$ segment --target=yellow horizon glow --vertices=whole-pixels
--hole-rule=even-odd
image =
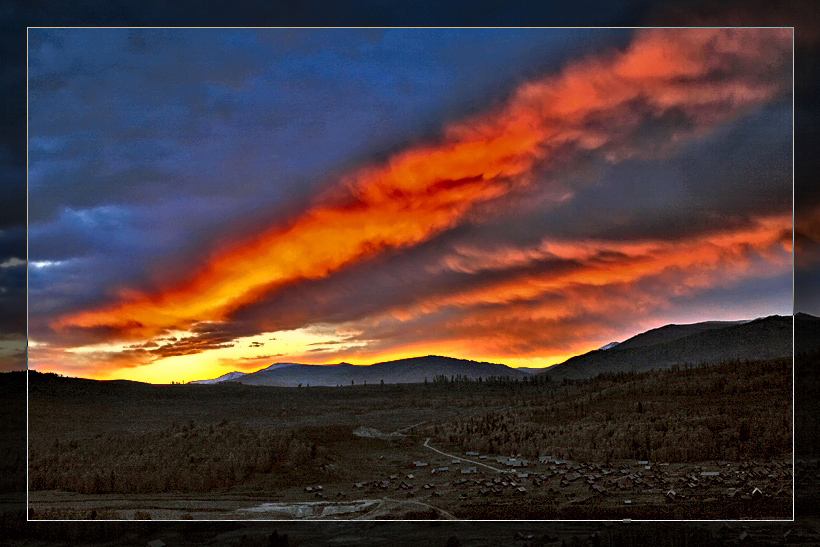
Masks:
[[[600,347],[594,344],[584,345],[582,351],[542,356],[535,355],[514,357],[500,355],[466,352],[450,344],[424,344],[425,350],[418,346],[359,355],[331,355],[324,357],[307,353],[308,345],[302,346],[303,350],[271,358],[260,357],[256,359],[246,353],[238,353],[248,348],[224,348],[209,350],[196,354],[167,357],[142,366],[100,369],[98,373],[83,377],[99,380],[123,379],[155,384],[186,383],[192,381],[216,378],[230,372],[237,371],[251,373],[276,363],[294,362],[304,364],[328,366],[342,362],[357,366],[366,366],[377,363],[430,355],[438,355],[474,361],[500,364],[512,367],[545,368],[563,362],[572,357]],[[38,372],[67,372],[37,367]],[[307,336],[300,333],[307,340]]]

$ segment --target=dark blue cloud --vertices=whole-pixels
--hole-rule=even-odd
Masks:
[[[115,283],[149,289],[155,274],[171,279],[222,242],[286,220],[306,205],[323,186],[360,164],[379,160],[390,152],[438,133],[444,123],[486,107],[490,98],[506,94],[521,81],[602,46],[623,44],[629,31],[430,29],[226,30],[32,29],[30,45],[30,250],[32,261],[63,261],[78,257],[93,268],[95,295],[103,295]],[[59,283],[60,268],[46,269],[33,285],[33,295],[50,283]]]
[[[624,46],[629,30],[587,31],[545,29],[225,30],[34,29],[30,50],[31,259],[52,262],[32,275],[33,308],[39,318],[104,301],[122,286],[150,292],[181,279],[215,249],[265,226],[281,224],[305,208],[318,192],[350,170],[437,135],[445,123],[493,107],[522,81],[554,71],[569,60],[603,48]],[[614,167],[590,155],[573,198],[530,214],[525,206],[493,222],[443,234],[438,253],[426,258],[431,264],[455,244],[501,241],[524,245],[548,236],[629,238],[651,236],[673,239],[747,222],[750,215],[789,209],[790,105],[785,101],[756,112],[659,160],[631,160]],[[373,271],[367,287],[345,280],[331,287],[348,287],[339,309],[314,316],[341,320],[365,314],[406,296],[392,274],[399,265],[386,262]],[[651,148],[668,127],[645,124],[631,139]],[[276,299],[261,303],[256,314],[248,312],[247,333],[253,332],[255,319],[276,310]],[[318,288],[306,284],[288,301],[294,310]]]

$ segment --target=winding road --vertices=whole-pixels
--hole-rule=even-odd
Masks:
[[[458,459],[462,461],[466,461],[478,465],[485,467],[499,473],[507,473],[510,471],[499,469],[481,462],[479,462],[462,457],[462,456],[450,454],[442,451],[429,445],[430,438],[426,438],[423,444],[424,447],[450,458]]]

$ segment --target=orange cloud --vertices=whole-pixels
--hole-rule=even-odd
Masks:
[[[487,277],[484,283],[420,299],[411,306],[399,306],[352,325],[372,340],[367,346],[327,354],[324,363],[341,358],[361,363],[436,352],[467,358],[525,365],[528,359],[541,366],[558,362],[568,356],[594,349],[614,339],[621,340],[636,333],[641,325],[650,328],[658,314],[664,315],[674,309],[674,300],[688,297],[715,287],[732,287],[745,280],[780,276],[791,271],[791,254],[781,246],[784,234],[790,232],[791,216],[777,215],[754,220],[748,224],[682,241],[563,241],[547,240],[531,248],[459,249],[457,254],[442,258],[441,267],[471,274],[487,269],[510,272],[506,277]],[[536,264],[546,258],[572,262],[574,268],[547,268],[540,273],[521,266]],[[710,311],[710,319],[739,319],[718,309]]]
[[[791,228],[791,215],[777,215],[756,220],[748,226],[724,230],[683,241],[641,241],[637,242],[601,241],[564,241],[546,240],[536,247],[527,249],[498,249],[489,251],[467,248],[443,259],[443,267],[471,273],[486,269],[506,269],[549,257],[577,262],[577,267],[569,270],[545,271],[540,274],[527,273],[519,277],[417,303],[417,307],[428,313],[435,307],[454,306],[472,306],[476,304],[502,304],[533,299],[547,292],[560,291],[565,295],[582,286],[601,287],[634,282],[666,272],[686,273],[678,277],[678,285],[669,285],[670,292],[684,287],[703,288],[710,286],[721,275],[724,282],[767,273],[777,275],[791,268],[791,255],[783,247],[783,237]],[[755,256],[761,258],[768,264],[764,270],[751,269],[750,263]],[[564,306],[577,301],[569,297],[562,301]],[[607,305],[602,300],[597,307]]]
[[[492,112],[445,128],[441,141],[405,150],[383,163],[354,172],[286,226],[279,225],[226,249],[218,249],[186,279],[152,294],[124,294],[118,303],[65,315],[51,323],[55,329],[107,327],[128,338],[150,337],[170,328],[186,328],[197,321],[218,321],[263,295],[304,279],[320,278],[379,253],[418,244],[464,220],[479,205],[493,202],[534,184],[536,174],[571,165],[575,151],[596,150],[612,161],[661,153],[687,136],[698,135],[783,91],[789,80],[791,37],[789,29],[690,29],[638,31],[629,48],[572,64],[555,76],[521,86],[508,101]],[[587,273],[592,283],[595,277],[632,276],[645,265],[638,264]],[[672,120],[647,137],[642,135],[647,120]]]

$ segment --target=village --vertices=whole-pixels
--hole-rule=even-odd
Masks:
[[[792,462],[786,460],[734,462],[701,462],[697,464],[685,464],[644,461],[633,461],[604,464],[563,460],[550,456],[542,456],[535,460],[523,459],[520,454],[501,456],[468,451],[461,454],[449,454],[428,444],[428,439],[423,446],[434,451],[430,458],[409,461],[378,478],[349,484],[306,485],[292,501],[325,500],[349,500],[390,496],[423,501],[459,516],[461,510],[469,512],[484,503],[527,501],[558,507],[585,505],[608,507],[624,517],[641,514],[639,507],[710,502],[738,502],[764,506],[770,499],[791,500],[793,479]]]
[[[710,401],[687,393],[687,385],[728,378],[727,385],[739,390],[749,383],[735,366],[684,371],[565,386],[444,384],[295,389],[260,386],[227,385],[193,390],[188,386],[126,386],[128,391],[103,384],[91,385],[99,395],[83,414],[64,412],[54,421],[53,404],[70,404],[87,385],[66,378],[37,377],[40,395],[32,398],[34,429],[52,433],[33,437],[30,500],[33,519],[98,518],[113,519],[250,520],[453,520],[735,520],[789,519],[794,515],[793,467],[788,416],[771,401],[780,400],[780,386],[752,399],[730,394]],[[782,376],[780,368],[766,369],[765,363],[753,371],[757,378],[774,381]],[[98,412],[97,406],[128,410],[128,429],[109,412]],[[165,411],[147,410],[143,403],[149,395]],[[738,407],[736,399],[755,403]]]

